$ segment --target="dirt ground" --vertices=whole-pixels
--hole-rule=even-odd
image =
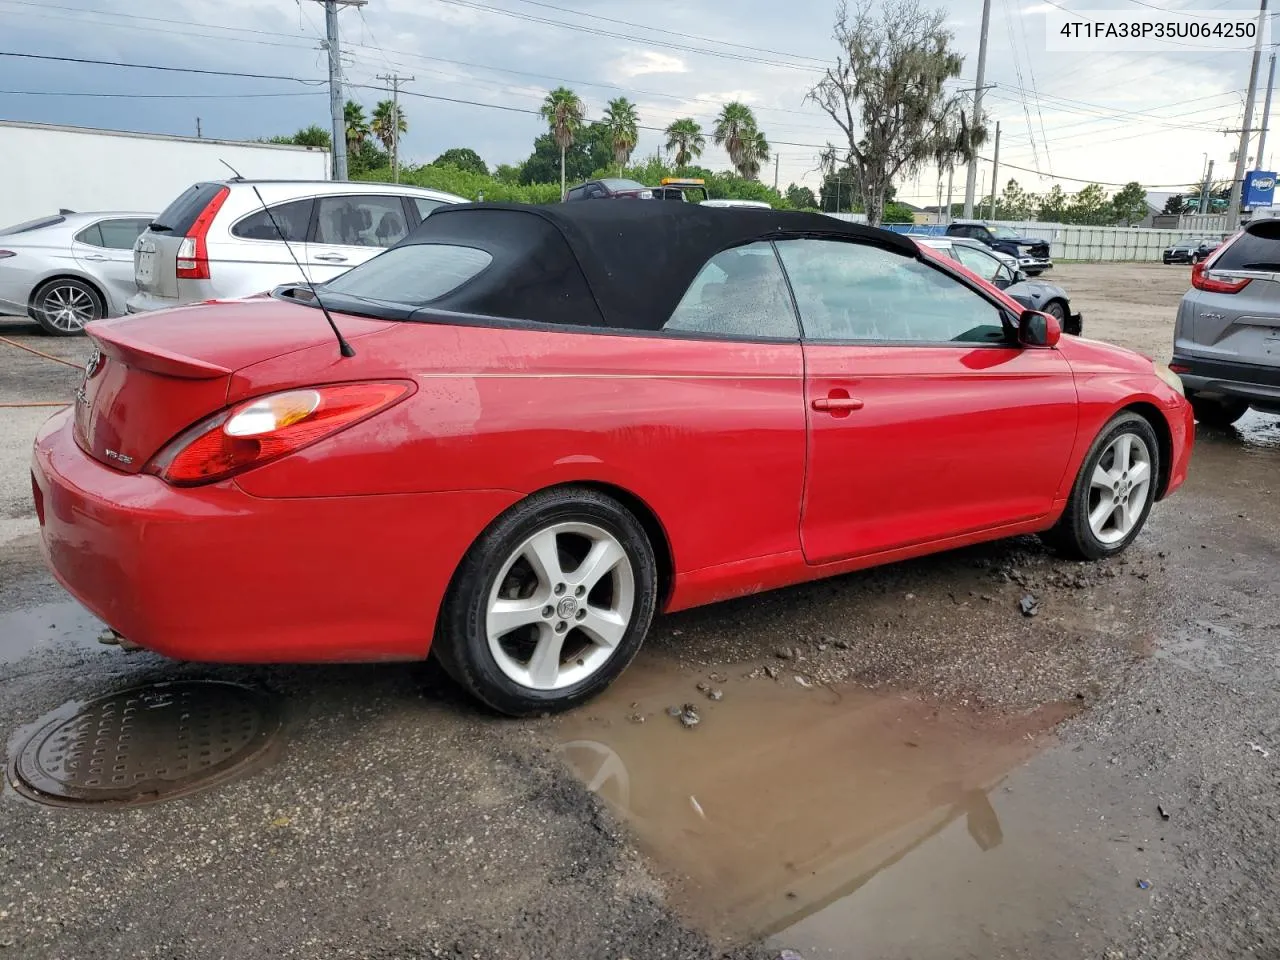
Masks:
[[[1058,561],[1029,537],[951,553],[662,618],[629,672],[597,701],[561,718],[501,721],[473,706],[428,667],[236,668],[182,664],[98,644],[100,626],[54,585],[39,563],[25,457],[45,410],[0,408],[0,724],[16,746],[26,726],[57,706],[144,682],[190,678],[239,680],[270,693],[285,717],[278,756],[253,774],[180,800],[123,810],[78,810],[32,804],[6,785],[0,796],[0,952],[28,958],[607,958],[776,957],[938,960],[1009,958],[1280,958],[1275,852],[1280,841],[1280,601],[1272,587],[1280,525],[1273,495],[1280,465],[1280,419],[1250,414],[1231,432],[1201,431],[1187,487],[1154,510],[1147,530],[1125,557],[1091,566]],[[1166,361],[1187,267],[1063,264],[1046,277],[1066,287],[1090,337],[1114,340]],[[78,373],[0,345],[0,404],[67,397]],[[80,361],[84,341],[52,341],[0,320],[0,335]],[[667,711],[688,704],[701,722],[687,729]],[[1041,612],[1026,618],[1018,605],[1029,593]]]

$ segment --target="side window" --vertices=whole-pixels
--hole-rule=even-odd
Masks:
[[[315,243],[352,246],[390,247],[405,237],[408,231],[400,198],[396,196],[364,195],[322,196],[317,199],[318,209]]]
[[[280,241],[277,225],[288,242],[306,242],[314,200],[309,198],[269,206],[270,213],[261,209],[234,224],[230,231],[233,236],[248,239],[274,241]]]
[[[587,199],[603,198],[607,195],[605,190],[600,184],[589,184],[585,187]]]
[[[986,228],[979,226],[971,227],[971,236],[985,243],[990,243],[993,239],[991,234]]]
[[[581,200],[586,199],[587,193],[587,189],[585,186],[581,186],[570,189],[567,193],[567,200]]]
[[[432,211],[443,204],[443,201],[428,199],[429,198],[413,197],[412,200],[417,209],[418,215],[424,221]]]
[[[98,224],[102,240],[102,245],[110,249],[127,250],[132,249],[138,236],[147,228],[149,221],[143,219],[130,218],[106,220]]]
[[[756,242],[721,252],[709,260],[698,274],[664,326],[663,330],[758,338],[797,339],[799,332],[785,279],[772,247],[768,242]]]
[[[998,259],[983,251],[976,248],[963,245],[956,245],[954,249],[960,263],[977,275],[987,280],[995,280],[1001,265]]]
[[[947,273],[911,257],[866,244],[834,240],[796,239],[776,243],[795,293],[805,337],[817,340],[941,343],[952,342],[1004,343],[1005,336],[1000,309]]]
[[[103,240],[99,224],[95,223],[83,229],[75,235],[75,240],[79,242],[98,247],[104,247]]]

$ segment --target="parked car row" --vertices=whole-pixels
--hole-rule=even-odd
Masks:
[[[59,214],[0,231],[0,311],[29,314],[50,335],[76,335],[92,320],[213,299],[232,299],[264,292],[281,283],[304,279],[323,283],[400,241],[439,205],[467,202],[457,195],[409,186],[352,182],[231,180],[194,183],[158,215],[134,213]]]

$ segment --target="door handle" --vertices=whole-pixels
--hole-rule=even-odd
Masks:
[[[333,253],[329,253],[327,254],[319,254],[314,259],[331,262],[345,262],[348,258],[344,255]]]
[[[99,255],[87,255],[82,258],[87,261],[93,261],[95,262],[106,261],[109,259],[107,256]]]
[[[832,396],[834,397],[818,398],[813,400],[811,406],[815,411],[836,412],[848,412],[861,409],[864,405],[861,399],[844,396]]]

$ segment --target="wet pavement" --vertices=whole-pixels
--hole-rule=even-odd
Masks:
[[[23,494],[25,459],[0,458],[0,724],[12,753],[35,720],[65,705],[144,684],[216,680],[265,691],[283,721],[271,761],[196,794],[143,807],[87,810],[39,805],[5,785],[0,793],[0,955],[42,958],[776,957],[905,959],[1279,957],[1280,842],[1280,599],[1272,583],[1280,560],[1280,419],[1251,413],[1232,431],[1201,431],[1187,487],[1154,511],[1147,530],[1126,557],[1100,564],[1063,563],[1026,537],[664,617],[632,667],[603,697],[567,716],[516,723],[482,713],[426,666],[230,668],[183,664],[98,643],[103,626],[68,599],[41,569]],[[17,451],[40,418],[0,414],[0,449]],[[24,365],[17,393],[52,389]]]

